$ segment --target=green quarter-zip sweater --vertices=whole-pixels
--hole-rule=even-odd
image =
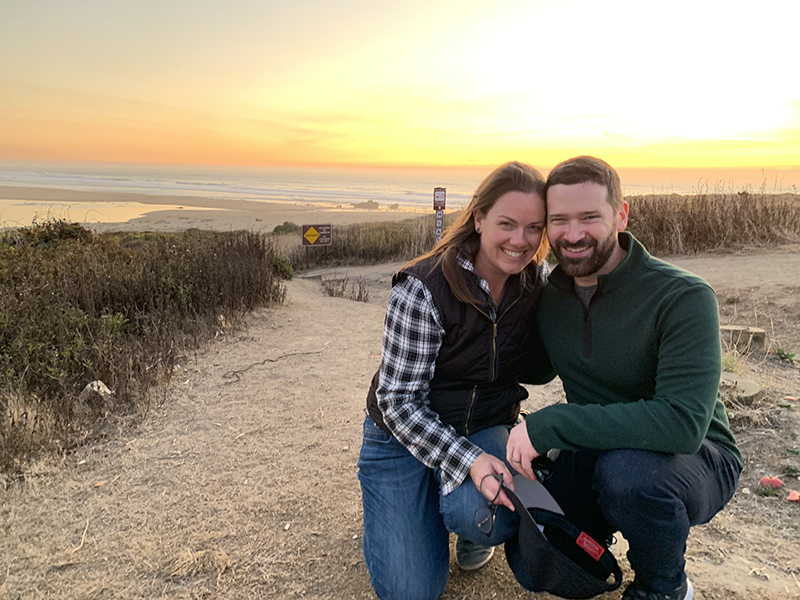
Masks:
[[[551,405],[528,416],[526,424],[532,444],[540,454],[554,448],[574,450],[581,448],[607,449],[630,448],[678,454],[696,454],[705,437],[729,451],[743,464],[719,392],[721,369],[721,351],[717,299],[712,289],[703,279],[651,256],[629,232],[621,232],[618,239],[627,254],[611,273],[599,276],[597,289],[586,309],[577,295],[573,278],[556,267],[543,291],[536,321],[553,366],[563,382],[568,404]]]

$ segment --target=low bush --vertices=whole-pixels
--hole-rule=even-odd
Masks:
[[[0,447],[0,469],[14,472],[29,453],[47,446],[64,448],[95,432],[108,415],[134,410],[146,411],[153,387],[168,380],[178,355],[214,335],[221,323],[236,322],[244,312],[258,306],[282,302],[286,291],[280,280],[287,268],[266,237],[247,232],[219,233],[193,231],[182,234],[95,234],[77,224],[54,220],[0,234]],[[80,399],[81,389],[93,380],[101,380],[115,393],[107,405],[84,406]]]
[[[275,226],[273,230],[273,234],[278,235],[296,234],[301,232],[301,227],[293,222],[285,221],[283,224]]]

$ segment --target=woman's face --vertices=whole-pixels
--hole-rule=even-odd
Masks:
[[[474,215],[476,229],[480,234],[480,247],[475,260],[475,268],[478,274],[490,283],[499,279],[503,281],[510,275],[520,273],[534,256],[541,242],[546,218],[545,203],[539,194],[514,191],[503,194],[486,214],[476,211]]]

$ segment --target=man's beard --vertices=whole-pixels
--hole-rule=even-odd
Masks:
[[[608,237],[600,242],[593,238],[587,237],[577,243],[569,244],[565,242],[563,238],[556,240],[552,248],[560,266],[565,274],[572,277],[583,277],[591,275],[597,272],[608,262],[615,248],[617,237],[617,232],[613,231]],[[586,245],[594,250],[587,256],[579,258],[572,258],[563,253],[564,246],[580,247]]]

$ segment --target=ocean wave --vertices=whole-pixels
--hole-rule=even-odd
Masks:
[[[95,169],[78,169],[58,171],[50,168],[37,171],[0,169],[0,184],[60,188],[84,191],[108,191],[138,193],[152,195],[188,196],[330,204],[356,203],[371,200],[384,204],[397,204],[402,206],[423,207],[432,203],[433,188],[444,185],[428,172],[422,178],[411,174],[404,178],[396,173],[384,176],[371,172],[293,171],[242,169],[226,171],[222,169],[189,171],[160,167],[157,172],[121,166],[117,172],[105,165]],[[448,204],[454,208],[467,203],[477,182],[475,176],[467,176],[454,182],[449,175]]]

